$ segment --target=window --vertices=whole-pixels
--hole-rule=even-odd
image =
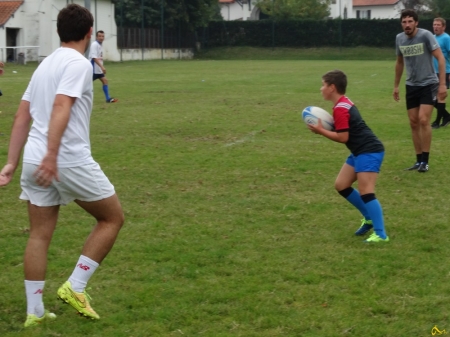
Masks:
[[[356,13],[356,18],[359,19],[371,19],[371,10],[357,10]]]

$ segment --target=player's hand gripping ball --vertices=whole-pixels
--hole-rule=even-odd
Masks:
[[[309,106],[304,109],[302,113],[302,117],[305,123],[308,124],[313,125],[317,125],[319,119],[321,119],[322,126],[327,130],[331,130],[330,131],[334,130],[334,119],[332,115],[331,115],[325,110],[319,107],[311,106]]]

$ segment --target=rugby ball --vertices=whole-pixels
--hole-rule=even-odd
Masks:
[[[304,121],[306,124],[317,125],[319,117],[321,119],[322,125],[326,130],[334,130],[334,118],[325,110],[319,107],[313,106],[309,106],[304,109],[302,113],[302,117]]]

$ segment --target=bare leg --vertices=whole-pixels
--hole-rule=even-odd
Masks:
[[[408,115],[410,123],[411,133],[412,131],[412,139],[416,155],[417,154],[421,154],[422,152],[422,144],[420,128],[419,117],[419,107],[408,110]]]
[[[346,163],[344,163],[335,181],[335,188],[338,192],[343,190],[346,188],[351,187],[354,182],[356,181],[357,177],[354,168]]]
[[[30,222],[30,234],[25,251],[24,262],[24,271],[26,280],[35,281],[45,280],[46,269],[47,265],[47,253],[58,218],[59,206],[41,207],[36,206],[28,202],[28,210]]]
[[[117,195],[116,194],[108,198],[93,202],[87,202],[76,200],[75,202],[97,220],[97,224],[92,231],[85,243],[82,251],[82,255],[86,256],[100,264],[112,248],[124,221],[124,215]]]
[[[421,148],[422,152],[430,152],[432,136],[432,131],[430,123],[432,113],[433,109],[433,105],[421,105],[419,111],[419,115],[418,115],[420,127],[421,139]]]

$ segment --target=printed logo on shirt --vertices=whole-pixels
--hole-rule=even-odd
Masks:
[[[423,43],[420,43],[418,44],[406,46],[399,46],[400,50],[404,57],[415,56],[420,55],[424,53],[424,48]]]
[[[86,265],[84,265],[81,263],[80,263],[76,266],[86,271],[90,269],[90,267]]]

